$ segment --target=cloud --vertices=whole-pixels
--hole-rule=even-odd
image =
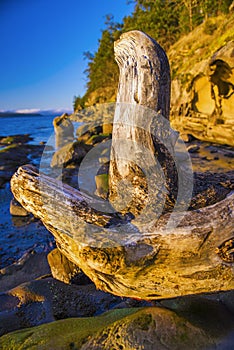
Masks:
[[[32,109],[19,109],[14,111],[15,113],[19,113],[30,114],[39,113],[40,111],[40,109],[35,109],[36,108]]]
[[[32,114],[51,115],[57,115],[65,113],[71,114],[73,112],[72,109],[67,108],[63,108],[49,109],[48,110],[35,108],[26,108],[22,109],[8,110],[0,109],[0,113],[10,113],[28,114]]]

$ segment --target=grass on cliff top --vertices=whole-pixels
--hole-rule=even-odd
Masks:
[[[169,61],[171,66],[172,80],[179,76],[182,82],[186,82],[186,74],[189,74],[195,65],[201,61],[208,59],[220,48],[225,45],[229,41],[234,40],[234,13],[227,15],[222,15],[213,18],[209,18],[187,35],[183,37],[170,48],[168,52]],[[185,79],[181,79],[182,75],[184,75]]]

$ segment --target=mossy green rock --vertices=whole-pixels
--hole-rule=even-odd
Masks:
[[[191,344],[193,349],[204,349],[214,344],[212,339],[200,328],[195,326],[182,317],[180,317],[175,313],[167,309],[156,307],[151,307],[149,308],[144,308],[133,314],[123,318],[110,325],[91,338],[82,346],[81,350],[98,349],[114,349],[137,350],[145,349],[149,350],[184,349],[189,349]]]
[[[80,349],[83,344],[93,335],[103,330],[104,328],[118,320],[138,311],[138,309],[119,309],[107,313],[101,316],[86,318],[72,318],[61,320],[35,327],[10,333],[0,338],[0,348],[3,350],[30,349],[52,350]]]
[[[80,349],[85,350],[96,349],[124,349],[129,350],[146,349],[150,350],[181,349],[188,350],[192,345],[192,349],[212,349],[227,344],[224,339],[221,340],[219,334],[212,335],[207,328],[189,321],[184,316],[179,316],[173,311],[159,307],[148,307],[149,308],[116,309],[97,317],[83,318],[71,318],[54,322],[40,326],[10,333],[0,338],[0,349],[5,350],[24,349],[59,350]]]
[[[96,144],[101,142],[107,139],[110,139],[111,137],[111,135],[109,134],[100,134],[98,135],[94,135],[89,138],[86,143],[88,145],[96,145]]]
[[[28,143],[28,142],[33,140],[33,138],[28,134],[24,134],[22,135],[10,135],[5,137],[1,137],[0,135],[0,145],[20,144],[23,144]]]

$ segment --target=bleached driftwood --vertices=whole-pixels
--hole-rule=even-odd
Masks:
[[[143,191],[139,185],[141,180],[140,169],[135,182],[131,174],[129,181],[133,184],[133,199],[127,209],[122,210],[122,214],[114,213],[105,214],[101,210],[102,203],[100,200],[100,211],[92,207],[93,199],[62,183],[38,172],[30,166],[25,166],[18,169],[11,181],[12,192],[19,202],[42,221],[55,237],[58,247],[67,258],[79,266],[94,282],[98,288],[119,295],[147,299],[165,298],[191,294],[234,289],[234,229],[233,225],[234,203],[234,194],[231,190],[233,174],[212,176],[204,192],[202,183],[208,179],[205,175],[196,175],[192,203],[192,208],[202,207],[208,198],[207,204],[218,202],[199,209],[194,209],[181,214],[181,221],[171,229],[167,227],[173,207],[174,195],[172,187],[177,184],[174,174],[175,169],[170,154],[152,135],[151,128],[139,133],[134,123],[130,121],[127,136],[136,143],[141,142],[162,160],[162,167],[166,172],[166,188],[170,191],[166,201],[168,212],[164,211],[162,215],[149,226],[137,225],[137,220],[127,221],[131,219],[129,212],[136,216],[141,214],[144,203],[144,195],[148,193],[143,179]],[[161,112],[167,119],[169,104],[169,73],[167,59],[161,48],[150,38],[141,32],[133,31],[123,35],[117,43],[115,50],[121,73],[118,100],[120,102],[131,102],[134,106],[139,104]],[[116,141],[119,137],[119,129],[121,114],[115,113],[113,139],[112,160],[110,176],[111,196],[115,202],[115,186],[132,167],[122,161],[121,156],[117,154],[121,149]],[[171,147],[177,138],[170,134]],[[157,126],[157,118],[151,124],[153,128]],[[123,111],[128,114],[128,109],[126,104]],[[142,151],[137,144],[135,150]],[[160,77],[164,77],[160,86]],[[142,207],[137,206],[143,200]],[[144,82],[148,84],[145,90]],[[167,160],[169,165],[166,171]],[[151,84],[155,89],[150,89]],[[145,155],[140,152],[140,157]]]
[[[170,103],[170,69],[167,57],[160,45],[151,38],[139,31],[133,31],[123,34],[115,44],[115,58],[119,66],[120,73],[118,94],[113,126],[109,184],[110,192],[109,198],[116,208],[138,215],[149,200],[149,188],[157,190],[154,185],[162,182],[162,175],[155,167],[155,156],[160,159],[160,163],[166,179],[165,189],[168,193],[165,205],[170,208],[175,202],[177,183],[176,169],[170,151],[173,151],[174,145],[178,135],[168,127]],[[158,206],[162,199],[159,191],[151,201]],[[123,192],[126,196],[123,201]]]
[[[16,198],[24,207],[42,220],[45,225],[55,236],[59,249],[73,262],[79,266],[95,283],[98,288],[123,296],[128,296],[146,299],[164,298],[187,294],[228,290],[234,288],[233,270],[234,258],[233,251],[234,247],[233,228],[234,198],[233,193],[217,204],[193,211],[188,211],[178,227],[171,232],[166,233],[163,229],[168,220],[170,213],[161,217],[156,226],[149,232],[138,234],[131,233],[124,239],[118,241],[111,247],[111,236],[105,236],[105,232],[101,226],[111,226],[111,219],[115,228],[116,224],[124,225],[123,221],[116,216],[105,215],[89,208],[88,199],[83,197],[79,191],[43,175],[39,176],[38,172],[30,166],[22,166],[15,174],[11,181],[12,190]],[[83,220],[100,226],[98,233],[102,236],[103,242],[94,239],[90,238],[91,244],[84,244],[90,240],[85,235]],[[92,227],[88,225],[87,229],[91,231]],[[110,247],[105,243],[109,240]]]

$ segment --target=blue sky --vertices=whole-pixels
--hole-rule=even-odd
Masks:
[[[73,95],[84,95],[86,82],[84,72],[88,62],[84,60],[83,53],[86,51],[95,52],[98,47],[98,40],[101,35],[101,30],[105,28],[105,14],[114,14],[114,20],[120,22],[124,16],[129,15],[133,10],[133,4],[127,6],[127,0],[0,0],[0,43],[1,47],[0,60],[0,110],[7,110],[33,108],[45,109],[64,108],[72,108]]]

